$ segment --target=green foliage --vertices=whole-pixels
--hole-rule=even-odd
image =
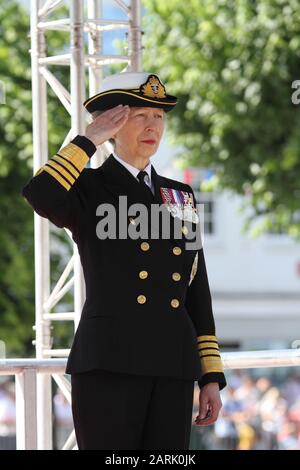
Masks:
[[[0,16],[0,78],[5,89],[6,103],[0,105],[0,201],[1,223],[0,242],[1,246],[0,257],[0,338],[5,341],[8,354],[19,354],[30,351],[30,342],[33,336],[31,327],[34,322],[34,272],[32,268],[33,258],[33,230],[30,210],[20,196],[20,191],[25,181],[29,179],[31,172],[25,160],[32,155],[31,122],[31,90],[29,60],[28,20],[27,15],[15,4],[1,1]]]
[[[293,81],[300,78],[300,25],[299,2],[295,0],[191,0],[184,2],[177,0],[144,0],[146,11],[144,18],[144,69],[158,72],[168,85],[168,93],[178,96],[179,102],[169,118],[174,143],[182,147],[181,163],[186,166],[195,165],[209,167],[215,171],[214,190],[226,188],[247,196],[247,206],[253,209],[246,228],[250,227],[252,221],[263,220],[256,233],[266,230],[283,231],[300,240],[300,136],[300,109],[291,100]]]

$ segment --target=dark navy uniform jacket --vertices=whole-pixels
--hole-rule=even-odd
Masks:
[[[38,170],[22,191],[24,197],[39,215],[48,219],[58,227],[66,227],[72,232],[72,236],[78,247],[84,274],[86,289],[86,298],[67,364],[66,373],[73,374],[99,368],[112,371],[144,375],[173,377],[197,380],[200,387],[210,382],[218,382],[221,390],[226,384],[216,335],[203,248],[186,249],[186,231],[181,238],[162,238],[160,230],[157,238],[151,237],[151,231],[146,238],[121,238],[116,232],[116,238],[99,239],[96,228],[103,216],[97,215],[98,206],[105,203],[113,205],[119,217],[119,196],[127,196],[127,204],[142,203],[151,210],[151,204],[164,204],[160,188],[169,188],[194,194],[189,185],[158,175],[152,165],[152,176],[155,189],[154,198],[130,172],[111,155],[98,169],[84,168],[96,150],[94,144],[84,136],[77,136]],[[189,231],[196,223],[180,221]],[[129,227],[135,220],[126,213],[126,223]],[[170,226],[174,225],[176,217],[170,216]]]

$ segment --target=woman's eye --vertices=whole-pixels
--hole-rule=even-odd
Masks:
[[[134,117],[145,116],[145,114],[143,113],[138,113],[134,115],[136,116]],[[163,119],[163,116],[159,114],[156,114],[155,117],[157,117],[161,119]]]

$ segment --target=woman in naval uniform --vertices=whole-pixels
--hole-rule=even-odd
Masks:
[[[199,386],[199,414],[196,419],[197,425],[210,425],[216,421],[221,406],[220,391],[226,384],[216,335],[203,249],[190,241],[199,226],[196,204],[192,188],[184,183],[163,177],[156,172],[149,158],[157,152],[164,130],[166,113],[174,109],[178,99],[168,94],[158,74],[125,72],[105,78],[99,93],[85,101],[84,106],[95,119],[87,126],[85,135],[78,135],[39,169],[23,189],[22,194],[40,216],[47,218],[57,226],[71,229],[73,240],[77,243],[85,278],[86,298],[67,364],[66,373],[71,374],[73,419],[79,449],[189,449],[194,389],[195,380]],[[98,146],[113,138],[114,151],[99,168],[95,169],[86,166]],[[154,206],[161,208],[161,217],[169,220],[170,233],[165,237],[161,227],[154,224],[150,214]],[[134,204],[142,205],[148,214],[143,218],[130,211]],[[173,230],[175,226],[181,228],[179,237]],[[142,230],[146,221],[149,232]]]

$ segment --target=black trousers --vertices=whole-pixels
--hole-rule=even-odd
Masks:
[[[183,380],[174,378],[141,376],[95,369],[94,371],[71,375],[72,395],[72,411],[77,443],[80,450],[94,449],[109,450],[122,450],[126,449],[137,450],[141,449],[158,450],[176,450],[189,449],[193,404],[194,380]]]

